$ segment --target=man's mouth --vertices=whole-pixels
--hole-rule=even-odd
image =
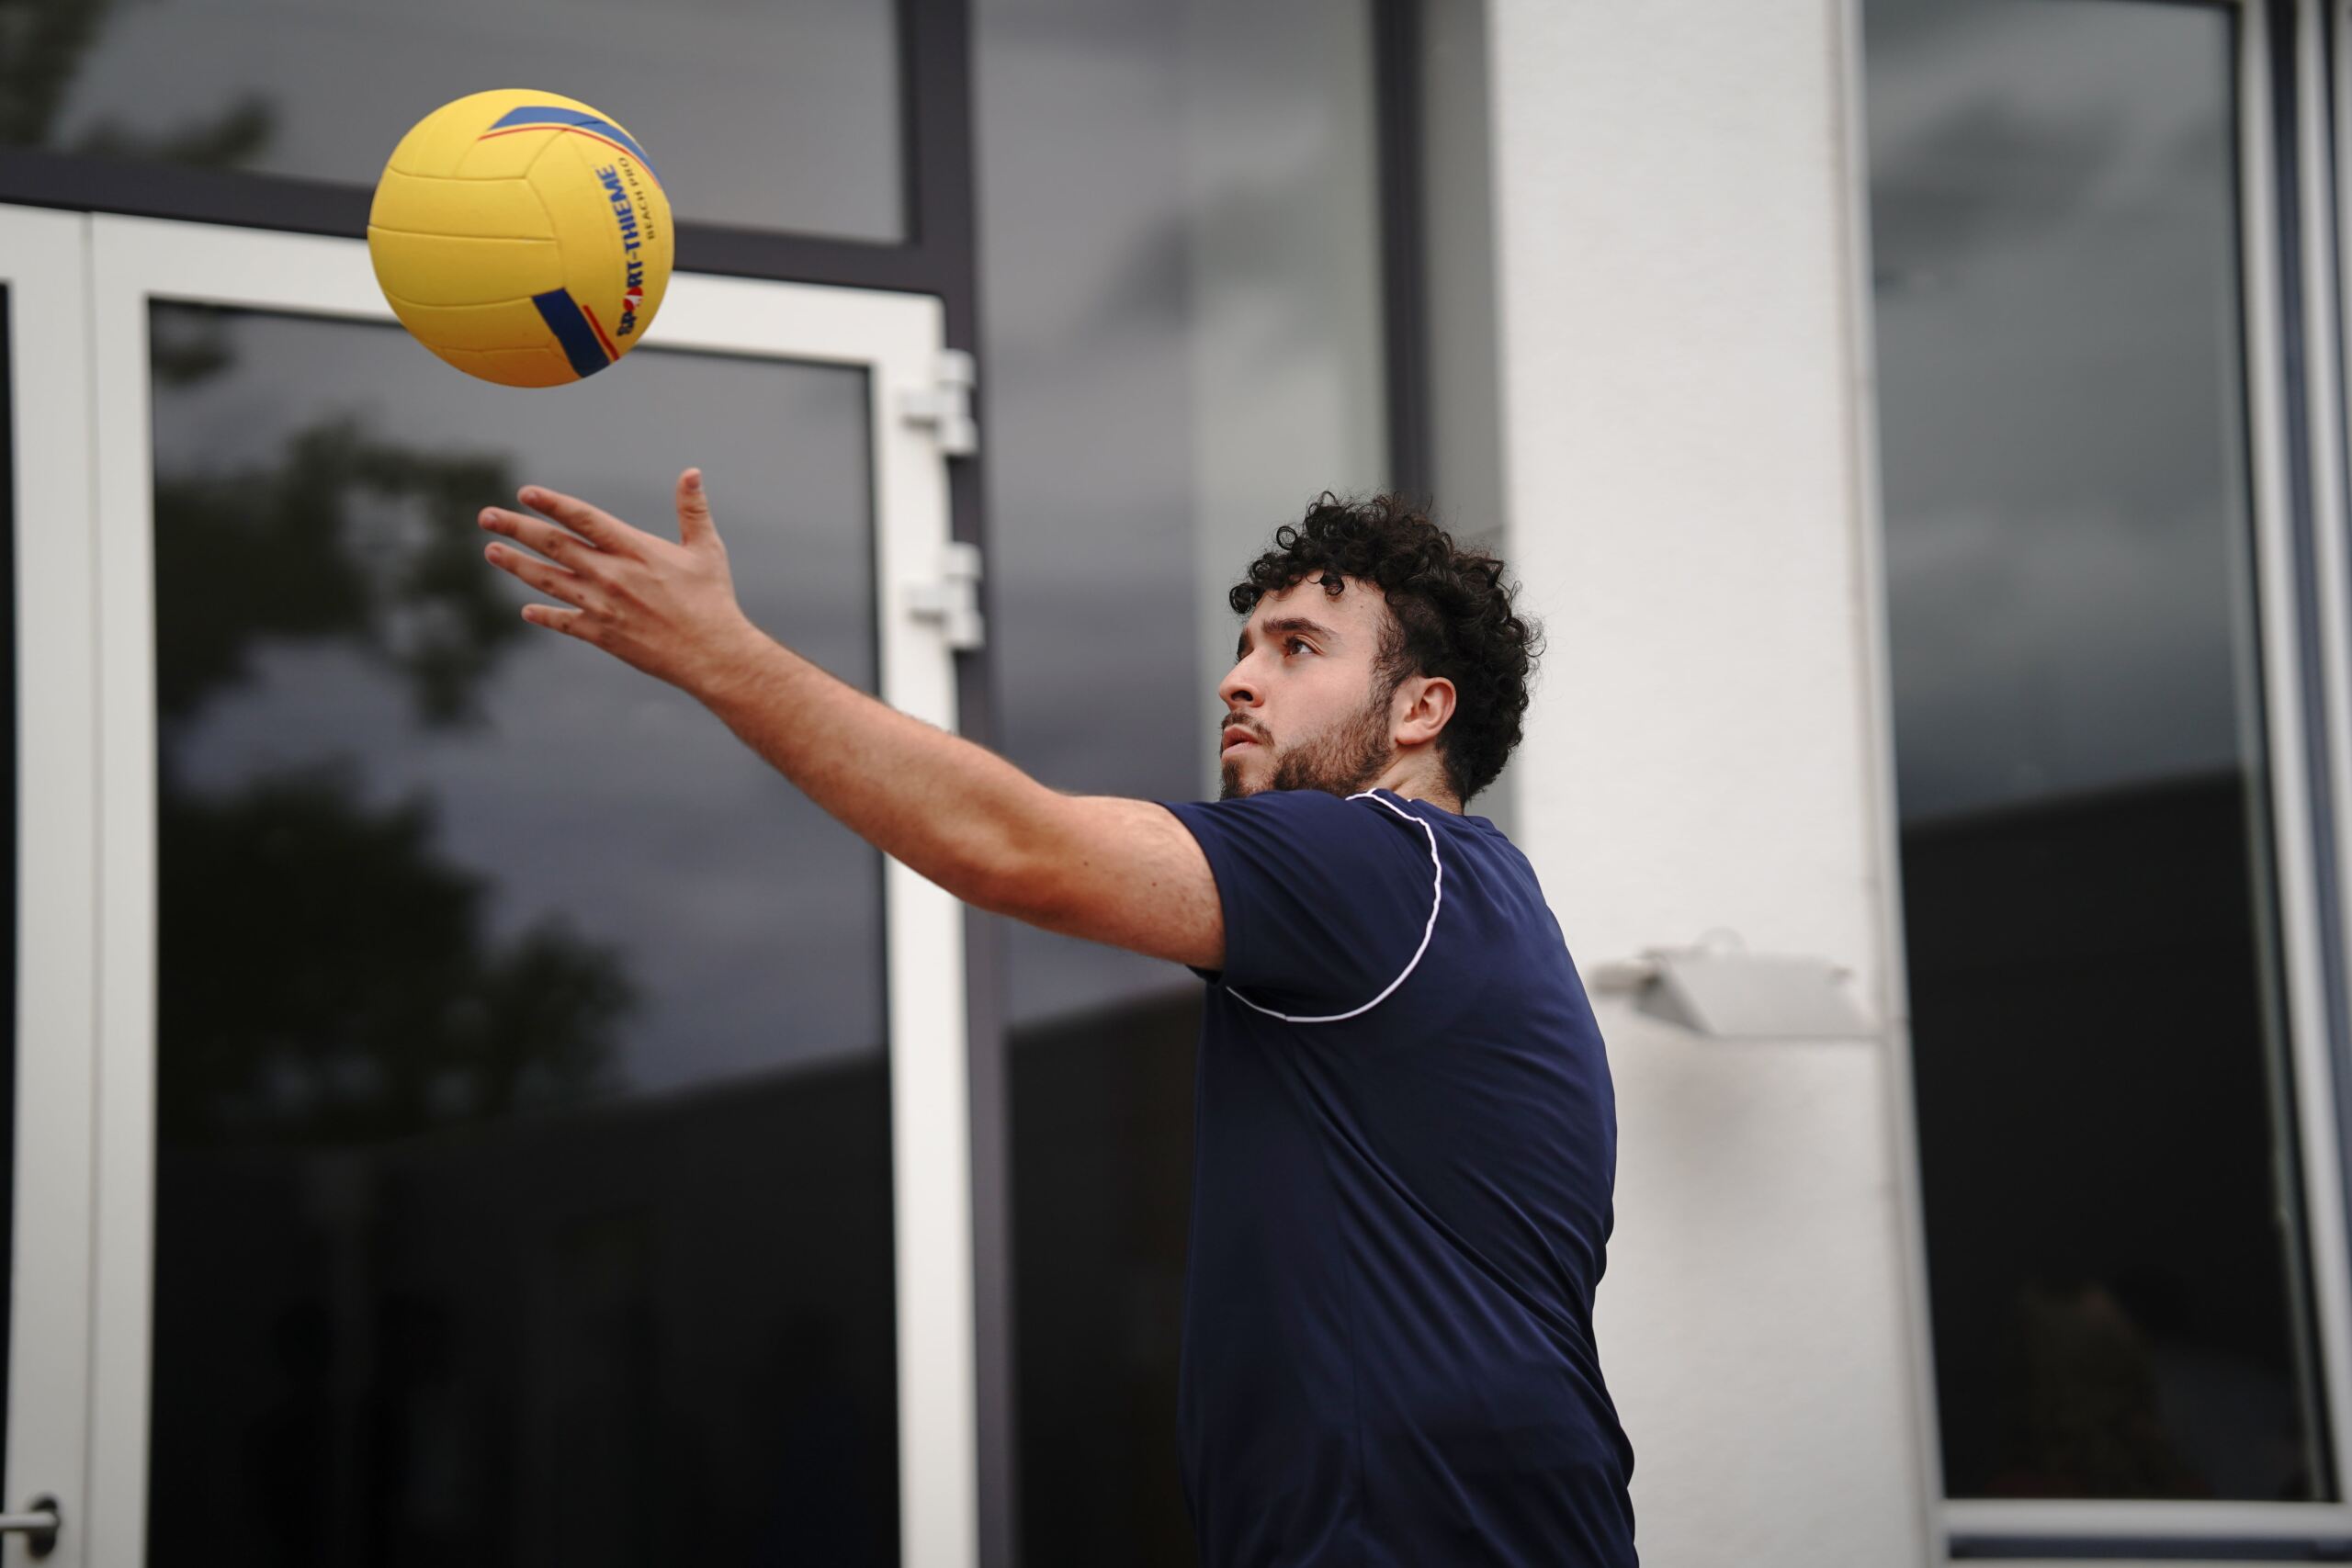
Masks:
[[[1221,734],[1221,756],[1229,754],[1239,746],[1257,743],[1258,738],[1248,730],[1239,727],[1228,727]]]

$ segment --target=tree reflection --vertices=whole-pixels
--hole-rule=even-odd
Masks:
[[[480,685],[524,626],[481,568],[470,529],[457,525],[483,497],[514,488],[507,463],[496,456],[416,450],[372,434],[358,417],[336,413],[292,432],[269,461],[176,473],[160,463],[154,495],[157,609],[161,873],[159,1111],[167,1145],[372,1142],[582,1098],[606,1086],[617,1022],[637,999],[617,949],[583,940],[558,917],[498,944],[484,931],[488,881],[435,852],[435,811],[429,797],[370,806],[355,758],[264,771],[230,793],[200,791],[186,779],[181,754],[207,703],[250,683],[264,643],[344,644],[395,677],[419,726],[452,729],[481,723]],[[176,305],[156,310],[157,377],[165,386],[201,384],[233,365],[234,315]]]
[[[220,168],[241,166],[266,147],[276,129],[276,110],[257,96],[246,95],[215,115],[159,133],[135,132],[112,121],[102,121],[70,141],[60,138],[59,121],[85,52],[96,42],[117,8],[116,0],[0,0],[0,143],[139,161],[159,161]]]
[[[574,1098],[594,1087],[613,1049],[612,1022],[630,999],[628,983],[559,922],[494,950],[480,932],[484,879],[454,867],[432,852],[432,811],[415,801],[379,813],[359,807],[356,771],[341,763],[263,778],[225,797],[171,789],[162,798],[164,943],[160,998],[167,1042],[159,1061],[162,1120],[173,1143],[376,1142],[427,1127]]]
[[[442,726],[475,720],[475,689],[505,646],[526,629],[482,569],[474,533],[463,525],[485,497],[513,489],[507,464],[501,458],[419,453],[368,436],[356,419],[345,415],[294,432],[269,464],[220,471],[158,475],[155,488],[157,581],[201,587],[159,604],[157,701],[166,729],[191,716],[217,689],[244,682],[256,643],[287,638],[345,643],[399,674],[420,722]]]

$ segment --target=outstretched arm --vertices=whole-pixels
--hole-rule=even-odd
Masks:
[[[1057,794],[988,750],[901,713],[835,678],[759,630],[741,612],[698,470],[687,469],[678,483],[679,541],[643,532],[575,497],[526,486],[519,500],[555,522],[501,508],[485,509],[481,525],[538,554],[493,542],[486,551],[492,562],[564,606],[525,605],[524,618],[585,641],[695,696],[820,807],[860,836],[965,901],[1041,927],[1205,968],[1223,966],[1222,908],[1206,859],[1189,831],[1165,808],[1146,801]]]

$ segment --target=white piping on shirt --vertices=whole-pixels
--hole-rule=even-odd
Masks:
[[[1345,797],[1349,801],[1370,799],[1421,829],[1428,839],[1434,876],[1432,907],[1419,946],[1403,971],[1380,993],[1363,1005],[1346,1012],[1314,1017],[1289,1015],[1261,1006],[1229,986],[1228,994],[1253,1010],[1282,1021],[1306,1024],[1342,1021],[1370,1010],[1397,989],[1418,966],[1431,940],[1442,900],[1442,866],[1439,857],[1435,832],[1428,822],[1382,798],[1374,791]]]

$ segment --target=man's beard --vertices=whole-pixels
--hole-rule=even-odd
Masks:
[[[1389,763],[1392,752],[1389,721],[1390,703],[1396,682],[1388,682],[1385,691],[1376,689],[1366,705],[1351,717],[1340,721],[1310,741],[1278,750],[1273,772],[1265,790],[1315,789],[1343,796],[1362,792]],[[1238,762],[1227,761],[1221,766],[1221,801],[1260,792],[1242,788]]]

